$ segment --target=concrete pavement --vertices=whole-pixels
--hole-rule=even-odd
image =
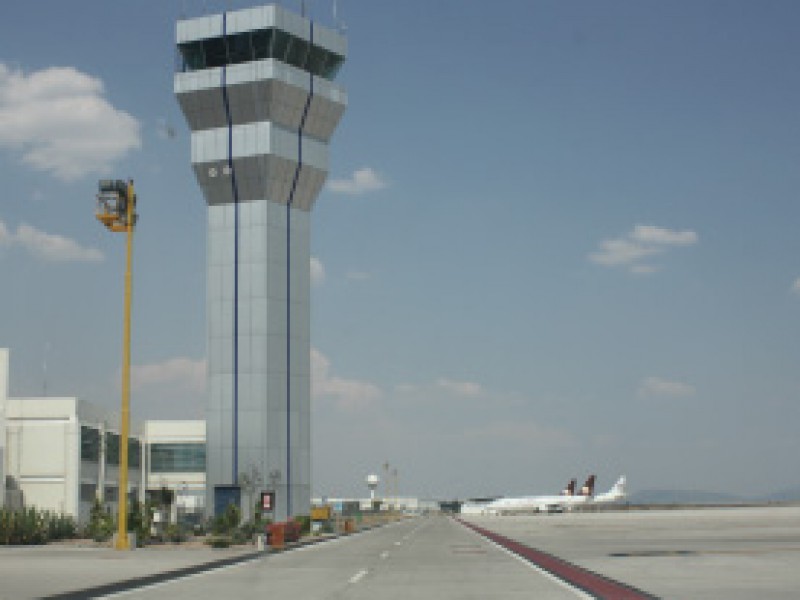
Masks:
[[[786,600],[800,598],[800,506],[660,511],[585,513],[515,517],[468,517],[470,523],[651,595],[668,600]],[[248,562],[127,591],[128,597],[192,599],[265,595],[310,599],[508,598],[567,599],[591,597],[549,577],[449,517],[430,517],[408,520],[352,536],[279,554],[260,555]],[[124,554],[105,549],[81,549],[49,546],[26,548],[0,548],[0,600],[36,598],[198,565],[222,558],[234,560],[245,555],[242,550],[170,550],[151,548]]]
[[[186,550],[161,549],[156,547],[121,553],[108,548],[79,548],[51,545],[45,546],[11,547],[0,546],[0,600],[10,600],[40,598],[170,571],[188,568],[223,559],[230,559],[252,553],[252,549],[216,550],[205,548]]]
[[[470,522],[562,558],[587,569],[633,586],[667,600],[795,600],[800,597],[800,507],[715,508],[591,513],[569,513],[554,515],[498,517],[464,517]]]

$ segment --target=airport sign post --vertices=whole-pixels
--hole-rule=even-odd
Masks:
[[[275,508],[275,491],[265,491],[261,493],[261,500],[260,507],[262,512],[274,512]]]

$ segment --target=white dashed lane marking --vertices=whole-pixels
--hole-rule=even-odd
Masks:
[[[360,571],[354,575],[349,580],[351,584],[354,584],[361,580],[365,575],[369,572],[365,569]]]

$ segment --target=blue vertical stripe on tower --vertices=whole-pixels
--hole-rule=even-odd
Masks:
[[[239,267],[239,197],[235,169],[232,154],[232,118],[227,90],[227,62],[222,68],[222,92],[228,127],[228,168],[230,172],[234,205],[234,277],[233,340],[233,386],[232,449],[233,453],[232,460],[232,485],[238,485],[238,307],[238,293],[239,287],[238,283]],[[226,46],[226,55],[228,51],[227,40],[227,12],[223,12],[223,40]]]
[[[290,289],[291,243],[290,225],[291,221],[291,210],[302,166],[302,140],[305,124],[314,92],[314,74],[309,70],[309,90],[298,130],[298,162],[287,202],[287,224],[286,237],[287,241],[286,252],[287,256],[286,265],[287,315],[286,359],[287,373],[286,377],[287,385],[287,393],[286,397],[287,419],[286,423],[287,449],[286,469],[287,473],[287,516],[292,517],[291,488],[291,358],[291,293]],[[310,19],[309,52],[314,40],[314,23]]]

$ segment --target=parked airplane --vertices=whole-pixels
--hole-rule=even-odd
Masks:
[[[489,499],[475,499],[464,502],[461,506],[460,511],[461,514],[497,514],[497,512],[493,507],[498,503],[503,506],[507,505],[509,500],[518,500],[520,499],[500,498],[493,498]],[[574,498],[577,481],[573,478],[568,483],[566,487],[561,491],[560,496],[543,496],[539,498],[552,498],[560,500],[567,498]],[[510,511],[513,509],[504,509]],[[586,483],[589,484],[589,479]]]
[[[574,496],[574,486],[572,482],[562,491],[561,495],[512,497],[498,499],[488,503],[481,507],[481,513],[498,515],[520,512],[561,512],[575,508],[582,505],[595,504],[605,504],[617,501],[625,496],[625,478],[621,477],[607,493],[594,496],[595,475],[590,475],[578,494]]]

